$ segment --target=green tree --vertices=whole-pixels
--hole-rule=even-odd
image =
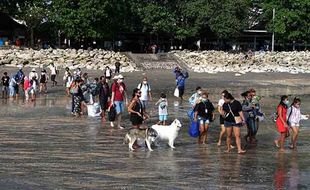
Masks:
[[[262,19],[260,20],[267,22],[269,30],[275,32],[277,40],[282,42],[289,41],[291,42],[296,40],[301,41],[303,40],[308,41],[310,40],[310,0],[285,0],[287,1],[279,0],[264,0],[260,7],[263,9]],[[272,18],[272,11],[274,8],[276,13],[275,15],[274,24]]]

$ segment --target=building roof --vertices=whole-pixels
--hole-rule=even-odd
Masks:
[[[0,12],[0,19],[1,17],[0,24],[0,30],[7,30],[20,29],[24,29],[27,27],[24,25],[19,23],[14,19],[7,14],[2,12]]]

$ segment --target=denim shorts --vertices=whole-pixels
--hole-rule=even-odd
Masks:
[[[16,92],[14,87],[13,86],[9,86],[9,96],[11,97],[15,96]]]
[[[239,127],[239,128],[243,126],[243,124],[241,123],[235,124],[237,123],[233,122],[224,121],[224,126],[227,127]]]
[[[166,121],[167,119],[167,115],[159,115],[159,120],[162,121]]]
[[[124,111],[124,101],[114,101],[116,112],[118,114],[125,112]]]
[[[206,119],[198,118],[198,121],[200,125],[205,125],[210,123],[209,119]]]

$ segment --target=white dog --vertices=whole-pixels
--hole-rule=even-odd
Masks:
[[[158,134],[156,138],[163,140],[168,140],[168,144],[171,148],[175,148],[174,146],[174,142],[178,135],[178,133],[182,126],[181,122],[177,119],[175,119],[170,126],[156,125],[151,126],[151,128],[155,130]]]

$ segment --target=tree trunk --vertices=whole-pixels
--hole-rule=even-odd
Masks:
[[[30,43],[32,49],[34,46],[34,30],[32,26],[30,29]]]

